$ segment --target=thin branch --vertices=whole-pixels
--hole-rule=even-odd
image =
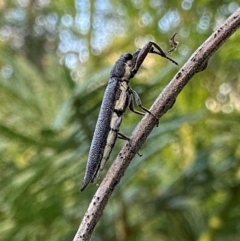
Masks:
[[[151,115],[147,114],[138,125],[131,136],[131,146],[127,143],[122,149],[109,170],[106,176],[99,187],[94,196],[75,236],[74,241],[85,241],[90,240],[91,235],[97,223],[100,218],[107,203],[114,189],[119,182],[131,161],[137,152],[141,147],[152,130],[156,125],[156,119]],[[166,87],[153,104],[150,111],[159,118],[171,108],[175,101],[178,95],[193,76],[200,71],[204,70],[207,66],[208,60],[220,47],[240,26],[240,7],[236,12],[229,17],[222,26],[217,29],[194,53]]]

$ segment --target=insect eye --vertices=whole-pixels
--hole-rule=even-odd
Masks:
[[[124,60],[125,58],[128,62],[128,60],[132,60],[133,58],[132,54],[128,53],[124,53],[126,54],[123,54]]]

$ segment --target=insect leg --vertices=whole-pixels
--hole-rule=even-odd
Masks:
[[[132,89],[130,89],[131,97],[129,105],[129,109],[133,112],[137,114],[144,116],[146,112],[150,114],[155,117],[156,121],[157,119],[157,125],[155,126],[158,126],[159,120],[154,114],[145,107],[143,106],[140,98],[136,91],[135,91]],[[134,101],[138,107],[139,106],[142,110],[146,111],[144,112],[138,111],[134,109]]]
[[[179,43],[180,42],[175,41],[175,37],[177,34],[176,32],[169,40],[169,41],[171,45],[171,50],[170,48],[167,52],[166,50],[166,54],[170,54],[175,51]]]
[[[137,114],[141,115],[145,115],[145,113],[143,112],[138,111],[134,109],[134,101],[138,107],[139,106],[142,110],[143,110],[148,113],[154,116],[156,116],[150,112],[147,108],[143,106],[140,98],[136,91],[132,90],[134,89],[129,89],[131,90],[130,94],[131,92],[131,97],[132,97],[130,101],[130,105],[129,106],[130,110]]]
[[[171,52],[168,53],[167,51],[166,53],[164,52],[163,51],[160,47],[160,46],[153,42],[150,43],[152,43],[152,47],[153,46],[159,51],[154,50],[154,48],[151,48],[153,49],[149,52],[152,53],[157,54],[162,56],[163,57],[167,59],[173,63],[177,65],[179,64],[176,62],[176,61],[169,57],[167,55],[173,52],[175,50],[171,50],[173,49],[172,47],[169,51]]]
[[[127,136],[119,132],[118,133],[118,137],[117,135],[118,138],[123,140],[130,141],[130,138]]]
[[[130,138],[123,134],[118,132],[118,138],[120,139],[127,140],[129,145],[131,146],[131,143]],[[137,153],[139,157],[140,155],[140,157],[143,155],[138,152]]]
[[[118,131],[118,136],[116,136],[120,139],[128,141],[129,146],[131,146],[131,139],[127,136],[119,132]]]
[[[169,57],[167,56],[176,50],[178,43],[179,42],[175,41],[175,37],[177,33],[175,33],[169,40],[171,44],[171,49],[165,52],[159,45],[154,42],[151,41],[146,44],[142,49],[138,49],[133,55],[133,64],[134,66],[132,70],[132,77],[137,73],[140,67],[148,54],[148,53],[152,53],[157,54],[169,60],[175,64],[178,65],[178,63]]]

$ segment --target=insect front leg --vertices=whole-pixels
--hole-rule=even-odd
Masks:
[[[171,50],[170,48],[167,52],[166,50],[166,54],[170,54],[175,51],[179,43],[179,41],[178,43],[175,39],[175,37],[177,34],[176,32],[169,40],[169,41],[171,45]]]
[[[175,41],[175,37],[177,33],[175,33],[170,39],[171,49],[165,52],[159,45],[154,42],[150,41],[141,49],[138,49],[133,55],[133,65],[131,78],[132,76],[133,78],[138,71],[146,57],[147,57],[148,53],[152,53],[160,55],[162,57],[167,59],[177,65],[179,64],[176,61],[169,57],[167,56],[176,50],[178,43],[179,42]]]

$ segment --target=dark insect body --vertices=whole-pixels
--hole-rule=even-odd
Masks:
[[[115,64],[111,72],[109,81],[105,92],[100,111],[93,137],[91,145],[83,185],[82,183],[81,191],[83,191],[90,182],[96,181],[105,164],[108,159],[115,144],[117,137],[129,141],[130,139],[118,131],[121,124],[124,114],[128,108],[135,113],[141,115],[145,115],[146,112],[152,114],[149,110],[142,105],[140,98],[136,92],[128,86],[131,78],[133,78],[138,71],[148,53],[155,53],[169,60],[177,65],[177,62],[167,56],[176,49],[178,42],[176,42],[174,38],[176,34],[175,33],[170,40],[172,47],[169,51],[165,52],[154,42],[148,42],[143,48],[138,50],[132,54],[128,53],[123,54]],[[144,112],[135,110],[134,107],[135,102]]]

